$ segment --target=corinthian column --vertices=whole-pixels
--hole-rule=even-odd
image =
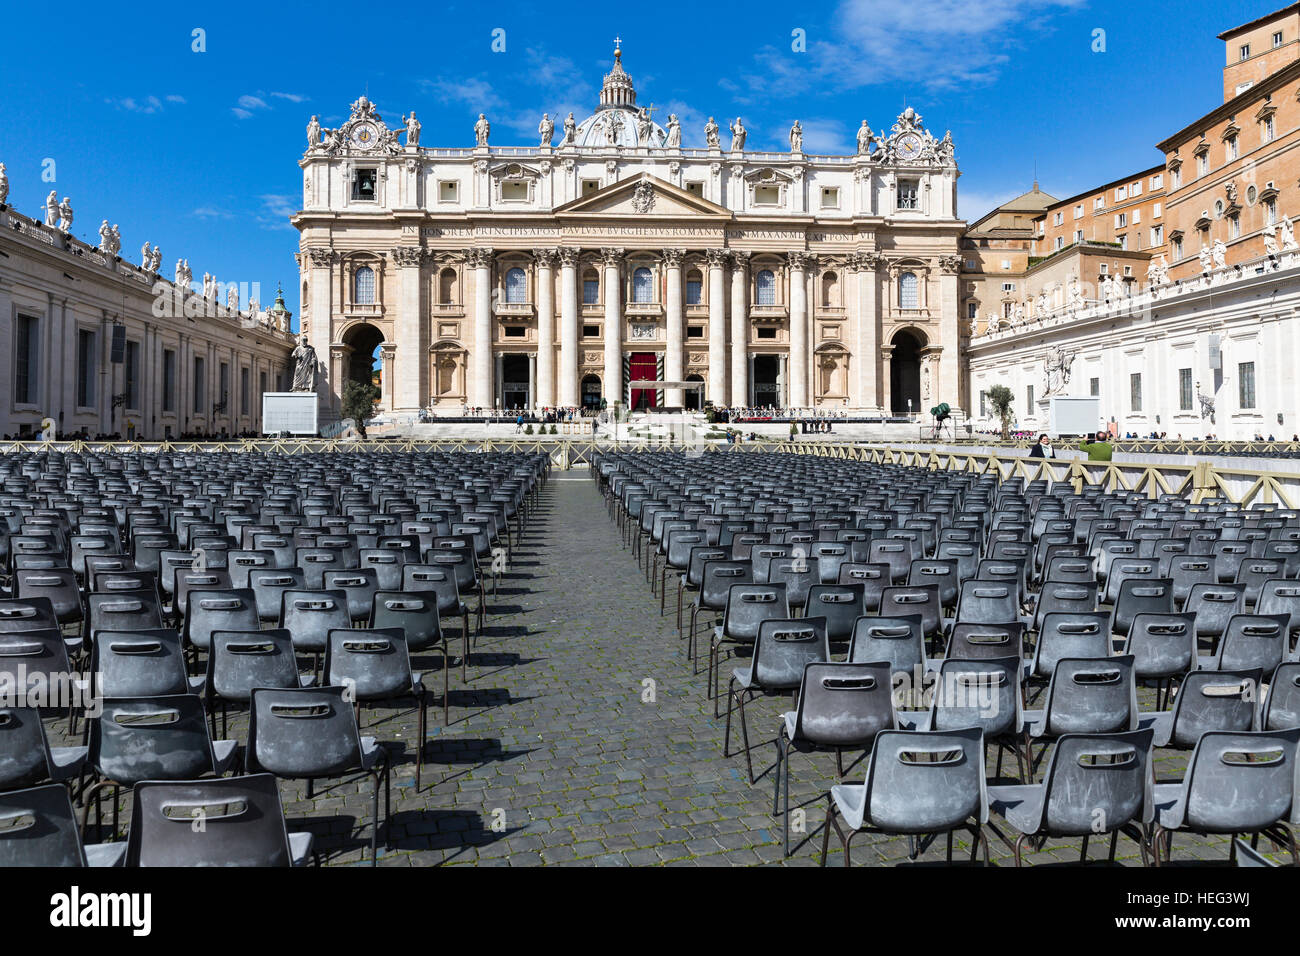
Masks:
[[[573,408],[579,404],[578,385],[578,291],[577,272],[580,250],[573,248],[563,248],[558,251],[561,268],[561,304],[559,375],[559,405]]]
[[[683,353],[684,323],[682,277],[682,264],[685,250],[671,248],[663,250],[663,260],[666,268],[667,278],[665,378],[670,381],[682,381],[684,373]],[[670,408],[683,406],[684,402],[682,388],[665,390],[665,404]]]
[[[623,400],[622,359],[623,320],[622,313],[620,267],[623,256],[623,249],[606,248],[601,250],[605,270],[604,281],[605,305],[604,328],[604,396],[610,405]]]
[[[396,339],[399,347],[394,357],[396,366],[384,365],[385,373],[392,372],[395,410],[414,411],[424,406],[428,397],[427,379],[428,335],[421,308],[421,270],[422,250],[417,247],[397,247],[392,250],[392,256],[397,265],[399,281],[399,304],[396,322]]]
[[[491,278],[493,250],[489,248],[467,250],[466,257],[475,275],[475,301],[473,347],[471,371],[470,405],[490,408],[494,405],[492,381],[493,360],[492,339]]]
[[[731,405],[743,407],[749,405],[748,384],[748,325],[747,306],[749,253],[733,250],[732,254],[734,263],[731,279]]]
[[[709,351],[707,392],[709,399],[720,407],[727,403],[726,382],[725,270],[727,251],[723,249],[713,249],[706,252],[709,275]]]
[[[851,264],[857,273],[857,345],[854,356],[858,374],[858,385],[854,403],[863,408],[872,408],[879,405],[877,367],[879,363],[879,330],[880,322],[878,296],[877,268],[880,262],[879,254],[869,252],[856,254]]]
[[[537,267],[536,279],[537,285],[538,343],[533,401],[535,405],[545,407],[555,405],[555,329],[553,264],[556,254],[556,249],[533,250]]]
[[[807,373],[808,369],[806,270],[811,259],[807,253],[793,252],[788,255],[790,271],[790,404],[796,408],[808,407]]]

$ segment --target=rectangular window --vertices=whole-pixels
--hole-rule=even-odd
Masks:
[[[1238,158],[1238,141],[1236,136],[1231,136],[1226,141],[1225,148],[1226,158],[1228,162]]]
[[[756,330],[756,337],[759,339],[775,339],[777,330],[773,327],[758,327]]]
[[[600,303],[600,286],[599,279],[593,278],[589,278],[583,280],[583,305],[595,305]]]
[[[1239,215],[1235,214],[1229,217],[1229,227],[1230,239],[1235,239],[1239,238],[1241,233],[1240,224],[1240,219]]]
[[[586,196],[596,192],[600,189],[600,180],[587,179],[582,181],[581,188],[581,195]]]
[[[700,305],[702,302],[702,279],[688,279],[686,283],[686,305]]]
[[[1141,220],[1141,208],[1134,208],[1132,215],[1132,223],[1135,225],[1140,224]]]
[[[1277,221],[1277,205],[1275,199],[1267,199],[1265,203],[1267,222],[1270,225],[1274,225]]]
[[[1054,216],[1054,225],[1059,226],[1063,224],[1063,211],[1057,211]]]
[[[1026,391],[1026,407],[1029,414],[1033,414],[1034,402],[1034,385],[1028,385]]]
[[[1249,44],[1240,45],[1239,52],[1239,60],[1244,61],[1250,57],[1250,48]]]
[[[1177,168],[1172,170],[1171,171],[1171,185],[1175,190],[1181,186],[1181,168]]]
[[[1137,413],[1142,411],[1142,373],[1130,373],[1130,412]]]
[[[1074,242],[1079,243],[1084,242],[1084,234],[1083,230],[1076,230],[1074,236]]]
[[[1172,250],[1175,261],[1183,259],[1183,242],[1181,237],[1173,239]]]
[[[377,168],[360,168],[355,171],[351,198],[355,201],[374,201],[377,197]]]
[[[196,356],[193,361],[193,378],[192,411],[196,415],[204,413],[206,403],[205,402],[205,362],[204,358]]]
[[[704,326],[689,326],[687,330],[687,338],[704,338],[705,330]]]
[[[162,406],[164,412],[174,412],[176,407],[176,352],[172,350],[163,350],[163,366],[162,370],[163,384]]]
[[[1104,196],[1098,195],[1094,200],[1094,211],[1104,209]]]
[[[1152,218],[1162,218],[1162,203],[1157,202],[1153,206],[1152,214]]]
[[[1198,176],[1203,176],[1207,174],[1209,169],[1208,162],[1208,153],[1203,153],[1197,156],[1197,166]]]
[[[824,209],[839,209],[839,189],[832,187],[824,187],[821,191],[821,207]]]
[[[699,197],[703,197],[703,181],[690,181],[685,184],[686,191],[691,194]]]
[[[1124,228],[1128,225],[1127,213],[1121,213],[1116,215],[1115,224],[1115,228]]]
[[[1260,137],[1265,143],[1269,143],[1273,142],[1273,117],[1267,116],[1261,125],[1265,128],[1260,132]]]
[[[1179,372],[1179,407],[1181,411],[1191,411],[1193,407],[1193,391],[1192,368],[1181,368]]]
[[[1092,377],[1089,382],[1089,394],[1093,397],[1100,397],[1100,379],[1097,377]]]
[[[1150,232],[1151,238],[1151,246],[1157,246],[1163,244],[1163,225],[1158,225],[1151,228]]]
[[[1272,33],[1272,44],[1274,48],[1280,47],[1283,42],[1283,33],[1280,31]]]
[[[918,183],[914,180],[900,180],[897,187],[897,209],[902,210],[915,210],[919,208],[918,199]]]
[[[77,350],[77,407],[92,407],[95,402],[95,374],[97,370],[97,363],[95,359],[95,332],[83,329],[78,331]]]
[[[1256,408],[1255,371],[1255,362],[1238,363],[1239,401],[1239,407],[1244,410]]]
[[[267,390],[267,372],[259,372],[259,394],[264,394]]]
[[[226,362],[219,363],[219,403],[222,407],[223,412],[229,415],[229,366]]]
[[[1127,187],[1123,186],[1115,187],[1114,194],[1115,201],[1119,201],[1124,200],[1127,196]]]
[[[1055,239],[1055,249],[1058,250],[1063,249],[1065,245],[1065,240],[1063,236],[1057,236]]]
[[[243,415],[249,415],[251,411],[250,408],[250,372],[248,368],[241,368],[240,375],[240,393],[238,414]]]
[[[527,332],[527,328],[523,326],[506,326],[503,330],[505,337],[526,337]]]
[[[583,334],[584,338],[598,338],[600,333],[600,327],[597,325],[583,325]]]
[[[439,184],[438,194],[440,202],[449,203],[454,203],[458,201],[458,187],[459,183],[456,181],[441,181]]]
[[[140,343],[135,341],[127,341],[124,358],[124,380],[126,396],[126,407],[132,409],[140,409],[139,373],[140,369]]]
[[[969,302],[967,311],[968,313],[968,319],[976,319],[978,316],[978,304],[974,302]]]
[[[15,404],[37,404],[39,365],[39,321],[36,317],[18,314],[15,332],[15,375],[14,398]]]
[[[780,204],[780,186],[757,186],[754,191],[754,203],[757,205],[769,205],[774,206]]]
[[[527,182],[503,182],[501,185],[501,195],[503,201],[512,202],[525,202],[529,199]]]
[[[1163,186],[1163,178],[1162,174],[1154,174],[1150,180],[1150,188],[1154,190],[1159,189]]]
[[[1084,213],[1084,208],[1083,204],[1078,204],[1074,207],[1073,218],[1078,219],[1083,217]]]
[[[1128,250],[1128,239],[1127,234],[1118,235],[1117,239],[1119,243],[1119,247],[1123,250]]]
[[[1131,186],[1131,196],[1135,198],[1142,194],[1143,188],[1141,181],[1136,181]]]

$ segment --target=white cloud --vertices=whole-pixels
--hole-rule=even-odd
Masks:
[[[289,221],[290,217],[299,211],[299,206],[295,197],[279,194],[266,194],[259,196],[262,206],[255,219],[264,229],[294,229]]]
[[[949,0],[843,0],[832,18],[832,33],[827,40],[811,34],[807,53],[796,53],[768,46],[755,57],[761,74],[744,77],[751,89],[778,89],[793,94],[819,89],[845,90],[904,79],[922,88],[945,89],[992,83],[1019,44],[1018,33],[1044,30],[1052,13],[1082,6],[1087,0]]]
[[[210,206],[205,206],[194,209],[190,214],[198,218],[205,219],[229,219],[234,218],[232,214],[225,210]]]
[[[309,98],[304,95],[292,93],[277,92],[273,92],[269,95],[275,98],[283,99],[296,104],[306,102]]]
[[[268,105],[264,100],[257,96],[249,95],[243,95],[237,100],[239,107],[247,110],[260,109],[269,109]]]
[[[139,98],[128,97],[118,100],[108,99],[107,102],[121,109],[140,114],[147,115],[160,113],[164,111],[164,100],[156,95],[150,95]],[[185,104],[185,99],[178,95],[173,94],[165,96],[166,104]]]

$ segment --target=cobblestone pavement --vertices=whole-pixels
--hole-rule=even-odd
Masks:
[[[595,482],[584,471],[554,473],[496,595],[489,594],[485,633],[471,652],[468,684],[452,672],[451,726],[441,727],[439,657],[419,654],[414,662],[434,691],[422,791],[415,789],[412,741],[417,723],[411,707],[365,709],[362,729],[393,747],[393,848],[380,851],[380,865],[744,865],[782,862],[780,819],[772,816],[774,737],[788,697],[759,698],[748,709],[757,784],[748,783],[743,755],[722,756],[724,721],[713,719],[704,673],[694,674],[675,632],[671,586],[666,616],[608,516]],[[371,785],[354,780],[320,784],[309,801],[302,786],[281,782],[290,830],[311,828],[328,864],[367,863],[371,821]],[[804,832],[793,834],[790,866],[819,864],[827,789],[836,780],[834,755],[794,753],[792,757],[791,803],[806,813]],[[863,835],[853,841],[854,864],[909,863],[906,839]],[[1174,843],[1174,861],[1228,861],[1227,841],[1178,835]],[[1078,862],[1079,842],[1055,842],[1025,858],[1028,863]],[[1158,779],[1180,778],[1186,755],[1165,751],[1156,762]],[[1125,865],[1141,864],[1136,844],[1121,837],[1116,858]],[[926,865],[945,861],[945,842],[940,838],[918,857]],[[994,862],[1012,864],[1010,849],[990,833],[989,845]],[[970,837],[956,837],[955,860],[969,858]],[[1105,862],[1107,840],[1093,840],[1089,856]],[[233,718],[227,735],[246,739],[246,721]],[[843,864],[838,842],[832,834],[829,865]],[[864,766],[858,761],[847,776],[860,781]],[[1144,693],[1143,710],[1154,706]]]

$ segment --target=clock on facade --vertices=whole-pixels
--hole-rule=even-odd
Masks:
[[[350,137],[353,144],[359,148],[368,149],[378,142],[378,132],[375,126],[369,123],[359,123],[352,129]]]
[[[920,136],[914,133],[909,133],[899,137],[897,148],[899,157],[905,160],[915,159],[920,154],[922,147],[922,140]]]

